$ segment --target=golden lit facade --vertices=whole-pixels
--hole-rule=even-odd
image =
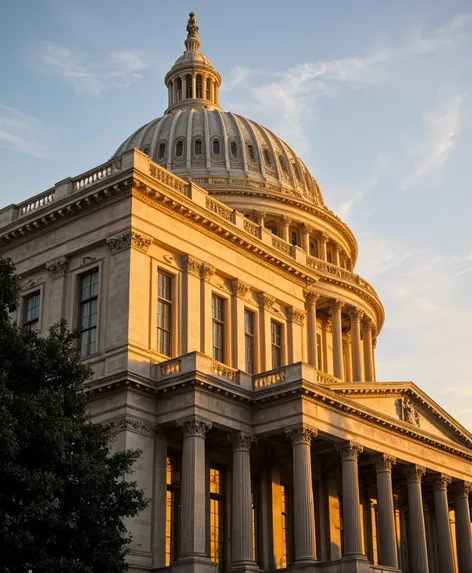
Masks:
[[[200,51],[197,22],[192,14],[187,27],[186,50],[165,77],[169,100],[165,115],[136,130],[119,148],[111,160],[79,176],[63,180],[47,191],[0,211],[0,255],[13,257],[21,277],[22,295],[16,319],[27,328],[43,332],[61,317],[83,330],[78,349],[95,374],[86,387],[94,422],[113,425],[115,449],[138,448],[143,451],[133,474],[149,500],[148,508],[127,524],[133,536],[129,561],[131,573],[171,570],[175,573],[291,569],[339,573],[385,572],[422,573],[472,573],[472,558],[469,496],[472,479],[472,435],[411,382],[377,382],[374,349],[385,315],[375,289],[354,271],[358,253],[354,234],[325,204],[315,179],[289,146],[269,130],[241,116],[223,111],[219,104],[220,76]]]

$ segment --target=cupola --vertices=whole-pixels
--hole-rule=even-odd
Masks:
[[[177,109],[196,108],[219,109],[219,88],[221,84],[221,77],[210,62],[200,51],[200,41],[198,33],[199,27],[194,13],[190,12],[187,27],[187,37],[184,43],[186,48],[184,54],[178,58],[172,68],[165,76],[165,84],[168,90],[168,107],[165,113],[171,113]]]

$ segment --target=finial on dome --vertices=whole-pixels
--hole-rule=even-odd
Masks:
[[[199,27],[194,12],[189,12],[189,18],[186,29],[187,33],[187,39],[185,40],[186,52],[199,51],[200,47],[200,42],[198,34]]]

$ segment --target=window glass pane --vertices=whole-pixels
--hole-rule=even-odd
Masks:
[[[171,342],[172,308],[172,277],[164,273],[160,272],[158,274],[158,310],[157,317],[158,339],[157,343],[159,352],[167,356],[171,356]]]

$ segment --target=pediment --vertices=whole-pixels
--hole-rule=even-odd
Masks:
[[[472,449],[472,434],[468,431],[429,397],[411,382],[399,383],[379,383],[353,384],[339,384],[330,388],[337,394],[342,394],[343,398],[351,400],[359,406],[375,412],[384,417],[398,421],[402,426],[406,424],[423,433]]]

